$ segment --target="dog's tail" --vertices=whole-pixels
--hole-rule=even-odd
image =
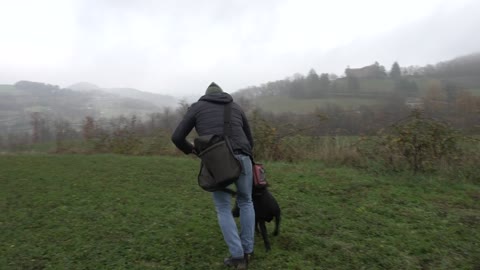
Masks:
[[[274,233],[274,237],[275,236],[279,235],[279,229],[280,225],[281,217],[280,211],[278,211],[278,213],[275,217],[275,229],[273,235]]]

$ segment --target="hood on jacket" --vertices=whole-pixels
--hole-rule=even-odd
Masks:
[[[223,91],[216,83],[212,82],[205,92],[207,93],[198,100],[201,101],[206,101],[216,103],[223,103],[223,104],[232,102],[234,100],[233,99],[228,93],[224,92]]]
[[[223,92],[223,91],[220,86],[219,86],[214,82],[212,82],[207,89],[205,93],[206,94],[220,93]]]

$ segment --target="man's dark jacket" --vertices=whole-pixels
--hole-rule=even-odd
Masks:
[[[176,146],[186,154],[192,153],[193,149],[193,145],[186,140],[186,137],[195,126],[195,128],[199,136],[208,135],[223,135],[224,123],[224,105],[228,103],[232,103],[231,120],[232,130],[230,138],[233,150],[237,152],[240,151],[247,155],[252,156],[253,140],[250,128],[246,117],[240,106],[234,102],[232,98],[228,93],[222,92],[207,94],[203,96],[189,108],[186,114],[174,132],[171,139]]]

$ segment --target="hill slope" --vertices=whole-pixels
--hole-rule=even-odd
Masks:
[[[121,97],[134,99],[139,100],[146,102],[151,103],[156,106],[161,107],[173,107],[177,105],[177,101],[173,96],[164,95],[142,91],[136,89],[130,88],[102,88],[94,84],[86,82],[80,82],[67,87],[70,89],[77,91],[90,92],[94,92],[98,93],[100,92],[112,94],[117,95]]]
[[[30,114],[34,112],[40,112],[52,120],[61,119],[69,120],[75,124],[79,124],[87,116],[92,116],[96,118],[105,117],[109,117],[134,114],[141,117],[149,113],[153,113],[161,111],[163,106],[171,106],[176,105],[175,99],[171,97],[147,93],[132,89],[127,92],[131,94],[125,94],[126,91],[113,94],[116,90],[106,91],[92,84],[86,83],[79,83],[71,87],[77,90],[66,89],[62,89],[57,86],[41,83],[25,81],[21,81],[13,85],[0,85],[0,126],[3,132],[17,132],[28,131],[31,118]]]
[[[348,70],[363,70],[367,68],[378,68],[376,74],[359,77],[353,75],[342,77],[333,76],[326,74],[317,75],[313,69],[305,76],[298,74],[291,78],[266,83],[259,86],[253,86],[239,90],[234,93],[235,98],[251,100],[254,104],[267,111],[276,112],[310,112],[318,108],[333,105],[349,109],[367,105],[387,104],[391,98],[423,97],[433,85],[440,85],[440,90],[445,92],[447,88],[468,91],[475,95],[480,95],[480,52],[459,57],[433,65],[423,67],[413,66],[403,68],[403,75],[399,73],[398,77],[391,77],[379,63],[362,68]]]

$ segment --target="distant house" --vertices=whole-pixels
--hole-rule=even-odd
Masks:
[[[345,74],[348,76],[352,76],[358,78],[380,78],[386,76],[385,70],[384,67],[379,65],[377,61],[374,64],[360,68],[349,68],[349,67],[345,70]]]

